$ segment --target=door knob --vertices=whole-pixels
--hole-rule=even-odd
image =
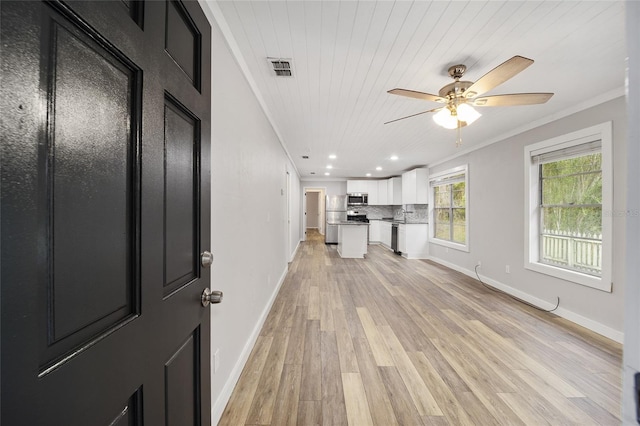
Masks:
[[[214,258],[212,253],[208,251],[204,251],[201,255],[201,265],[206,268],[211,266],[213,262]]]
[[[210,303],[214,304],[221,303],[223,296],[223,291],[212,291],[208,288],[204,288],[201,298],[201,302],[204,307],[207,307]]]

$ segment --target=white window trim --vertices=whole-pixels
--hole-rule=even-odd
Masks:
[[[612,122],[606,122],[601,124],[526,146],[524,152],[525,186],[524,190],[525,198],[524,223],[525,224],[524,247],[525,258],[524,263],[524,268],[572,282],[608,292],[612,291],[613,197]],[[596,140],[601,140],[602,164],[602,274],[598,277],[557,267],[539,262],[539,212],[538,205],[539,183],[538,168],[532,165],[532,157],[543,153],[562,149]]]
[[[469,184],[468,163],[460,166],[429,176],[429,204],[430,208],[429,215],[429,234],[430,238],[429,242],[457,250],[467,252],[469,252],[469,208],[470,204],[469,199]],[[465,198],[466,202],[465,211],[465,244],[456,243],[451,241],[439,239],[435,237],[435,233],[434,206],[435,206],[434,191],[432,184],[433,181],[449,176],[460,174],[460,173],[464,173],[465,177]]]

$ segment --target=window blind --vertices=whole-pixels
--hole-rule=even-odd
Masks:
[[[593,141],[557,150],[542,153],[531,157],[534,164],[543,164],[567,159],[600,152],[602,144],[600,139]]]
[[[456,183],[465,181],[465,172],[460,172],[449,175],[441,176],[437,178],[430,180],[430,186],[438,186],[448,184]]]

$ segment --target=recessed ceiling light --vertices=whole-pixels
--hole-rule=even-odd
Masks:
[[[366,173],[366,176],[369,177],[371,176],[371,173]]]
[[[336,159],[336,155],[335,154],[331,154],[330,156],[329,154],[329,159]]]
[[[382,169],[383,168],[379,166],[377,167],[376,168],[377,171],[381,171]]]
[[[389,158],[393,161],[394,161],[398,160],[398,156],[397,155],[393,155]]]
[[[324,174],[325,176],[329,176],[331,174],[329,172],[325,172]]]
[[[327,165],[326,168],[328,169],[332,169],[332,165]]]

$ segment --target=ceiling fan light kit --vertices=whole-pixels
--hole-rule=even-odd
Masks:
[[[430,112],[436,112],[433,118],[437,124],[447,129],[458,129],[457,146],[461,143],[460,128],[471,124],[482,115],[472,107],[508,106],[542,104],[552,97],[554,93],[522,93],[485,96],[477,99],[477,96],[487,92],[508,80],[532,64],[533,60],[520,56],[514,56],[487,73],[475,82],[465,81],[460,81],[466,70],[466,66],[462,64],[451,66],[448,70],[449,74],[455,81],[442,87],[437,95],[405,89],[396,88],[388,91],[388,93],[397,95],[447,104],[444,106],[386,122],[386,124]]]
[[[457,112],[458,120],[466,122],[467,125],[469,125],[476,121],[481,115],[481,114],[468,104],[464,103],[457,107]]]
[[[433,116],[433,120],[439,125],[447,129],[454,129],[458,127],[458,118],[449,108],[445,107],[438,112]]]

